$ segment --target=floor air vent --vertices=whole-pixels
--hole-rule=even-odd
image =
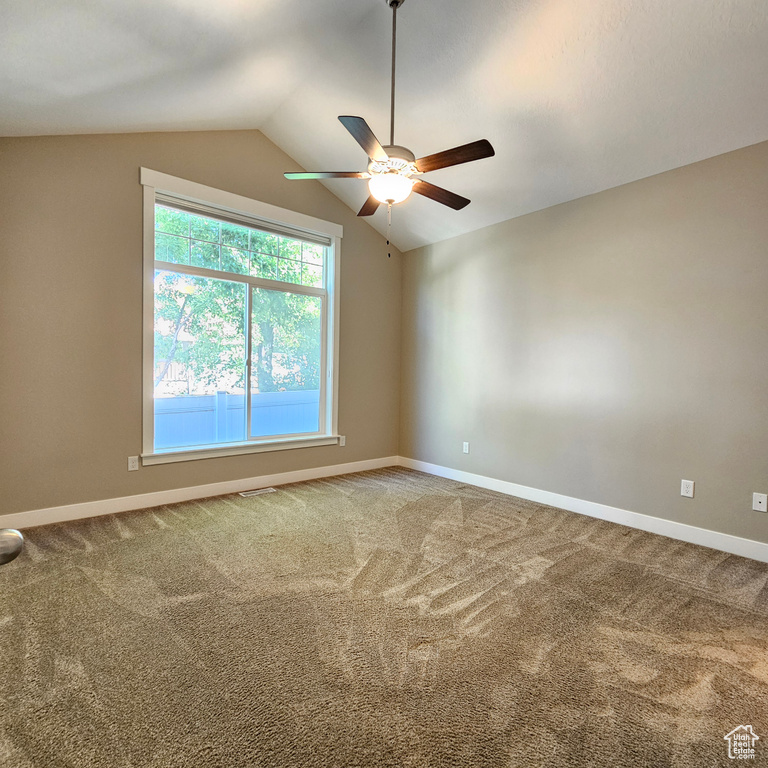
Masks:
[[[269,487],[267,488],[247,491],[238,493],[241,497],[250,497],[270,493],[276,492],[276,488]]]

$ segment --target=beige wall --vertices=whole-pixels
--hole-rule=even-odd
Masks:
[[[500,224],[404,255],[401,455],[596,502],[768,542],[768,515],[751,511],[752,491],[768,492],[768,142]],[[696,498],[684,499],[679,496],[681,478],[696,480]],[[471,441],[471,454],[462,455],[462,441]]]
[[[281,172],[297,165],[257,131],[0,139],[0,509],[8,513],[392,455],[406,456],[551,491],[768,542],[768,516],[750,511],[752,491],[768,491],[768,355],[768,142],[408,253],[402,260],[402,374],[400,378],[401,260],[397,251],[387,260],[383,239],[319,184],[285,182]],[[125,458],[141,450],[141,191],[137,172],[141,165],[342,224],[345,228],[342,252],[340,431],[348,436],[346,448],[324,447],[149,467],[128,474]],[[679,480],[696,480],[696,499],[679,497]],[[460,453],[463,440],[471,441],[471,454]]]
[[[384,240],[320,184],[284,181],[282,172],[299,167],[259,132],[168,133],[0,139],[0,514],[393,455],[398,445],[400,309],[400,255],[395,251],[388,260]],[[342,224],[340,367],[339,431],[347,436],[347,447],[322,447],[147,467],[127,473],[126,458],[141,452],[141,359],[142,189],[139,183],[140,165]]]

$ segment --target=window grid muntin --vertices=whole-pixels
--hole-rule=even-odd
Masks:
[[[166,202],[155,201],[155,260],[167,264],[196,267],[231,275],[249,274],[254,277],[261,277],[287,283],[309,287],[319,287],[324,285],[327,269],[328,246],[293,237],[264,230],[245,222],[237,223],[178,208]],[[247,255],[248,273],[237,272],[224,268],[222,261],[222,248],[239,251]],[[159,209],[186,216],[186,234],[179,234],[179,228],[175,231],[162,230],[157,213]],[[225,227],[236,227],[248,232],[248,249],[238,248],[222,241],[222,233]],[[186,262],[164,258],[158,254],[158,241],[171,244],[178,241],[180,251],[186,250]],[[196,245],[198,253],[203,251],[203,246],[215,246],[218,254],[218,267],[192,262]],[[218,235],[216,240],[193,236],[192,231],[194,220],[200,220],[200,227],[209,222],[217,225]],[[257,238],[263,243],[264,239],[275,244],[274,251],[251,248]],[[294,248],[298,246],[298,259],[288,255],[283,255],[283,249]],[[258,262],[265,261],[275,268],[265,274]],[[186,243],[186,248],[182,249],[180,243]],[[258,263],[254,274],[254,261]],[[292,276],[299,279],[286,279]]]

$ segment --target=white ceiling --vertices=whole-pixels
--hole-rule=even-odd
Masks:
[[[426,179],[472,199],[472,204],[458,213],[417,195],[393,209],[392,241],[405,250],[768,139],[768,1],[759,0],[407,0],[398,13],[398,88],[396,140],[420,156],[485,137],[495,146],[497,157],[434,172]],[[390,11],[382,0],[0,0],[0,133],[5,136],[128,131],[258,128],[308,170],[364,170],[367,158],[336,118],[341,114],[363,115],[383,143],[388,143]],[[364,180],[327,181],[327,187],[357,212],[368,194]],[[368,221],[384,233],[387,215],[383,207]]]

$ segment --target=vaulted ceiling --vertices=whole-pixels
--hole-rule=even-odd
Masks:
[[[392,242],[405,250],[768,139],[768,1],[758,0],[407,0],[398,12],[397,141],[420,156],[481,138],[492,141],[496,157],[431,173],[427,179],[473,200],[459,213],[415,195],[392,210]],[[364,153],[336,119],[341,114],[363,115],[384,144],[388,139],[391,11],[382,0],[59,0],[0,0],[0,133],[4,136],[105,132],[258,128],[295,160],[308,170],[365,170]],[[365,180],[325,181],[329,189],[357,212],[367,195]],[[387,225],[385,205],[369,221],[382,233]]]

